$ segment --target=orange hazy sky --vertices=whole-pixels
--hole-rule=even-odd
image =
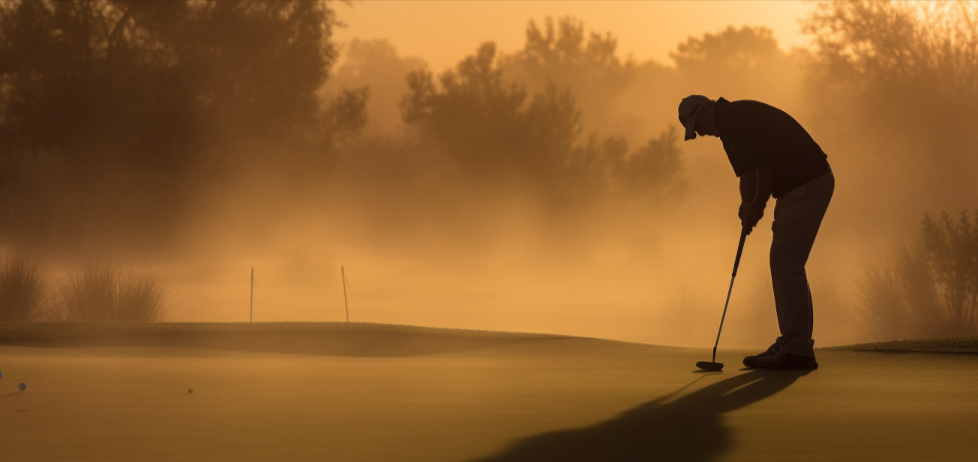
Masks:
[[[422,57],[435,71],[451,66],[465,56],[472,53],[481,42],[493,40],[505,51],[514,51],[522,47],[525,27],[530,18],[539,21],[548,16],[572,15],[583,20],[587,29],[601,32],[610,31],[619,39],[619,53],[623,56],[631,55],[639,61],[652,59],[669,65],[668,52],[688,36],[718,31],[729,25],[763,25],[772,29],[782,48],[808,45],[808,38],[800,33],[798,20],[812,8],[811,4],[795,1],[485,1],[392,1],[367,0],[335,5],[340,20],[347,24],[346,28],[336,30],[335,38],[342,44],[354,38],[367,39],[386,38],[396,46],[400,55]]]

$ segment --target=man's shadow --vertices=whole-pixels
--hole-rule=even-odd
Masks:
[[[784,389],[809,371],[760,371],[754,370],[718,382],[669,402],[664,402],[683,389],[627,411],[614,419],[584,428],[558,431],[527,437],[518,441],[502,452],[479,460],[483,462],[498,461],[638,461],[663,460],[708,461],[716,458],[730,448],[732,442],[731,431],[722,425],[722,415],[767,398]]]

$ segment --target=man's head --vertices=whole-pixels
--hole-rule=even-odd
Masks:
[[[685,129],[685,140],[695,139],[697,135],[706,135],[719,136],[713,120],[713,109],[715,102],[705,96],[699,95],[690,95],[682,100],[679,106],[679,119]]]

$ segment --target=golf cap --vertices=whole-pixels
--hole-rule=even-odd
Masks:
[[[699,111],[708,103],[713,101],[704,95],[690,95],[682,100],[678,108],[679,118],[685,129],[685,136],[684,140],[696,139],[695,127],[696,117]]]

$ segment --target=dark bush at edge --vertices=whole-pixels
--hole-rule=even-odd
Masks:
[[[947,213],[942,213],[941,219],[935,220],[925,213],[919,231],[909,240],[895,247],[884,261],[867,267],[860,285],[860,294],[868,325],[878,338],[921,338],[974,335],[978,333],[978,230],[966,212],[962,212],[960,219],[954,222]]]

